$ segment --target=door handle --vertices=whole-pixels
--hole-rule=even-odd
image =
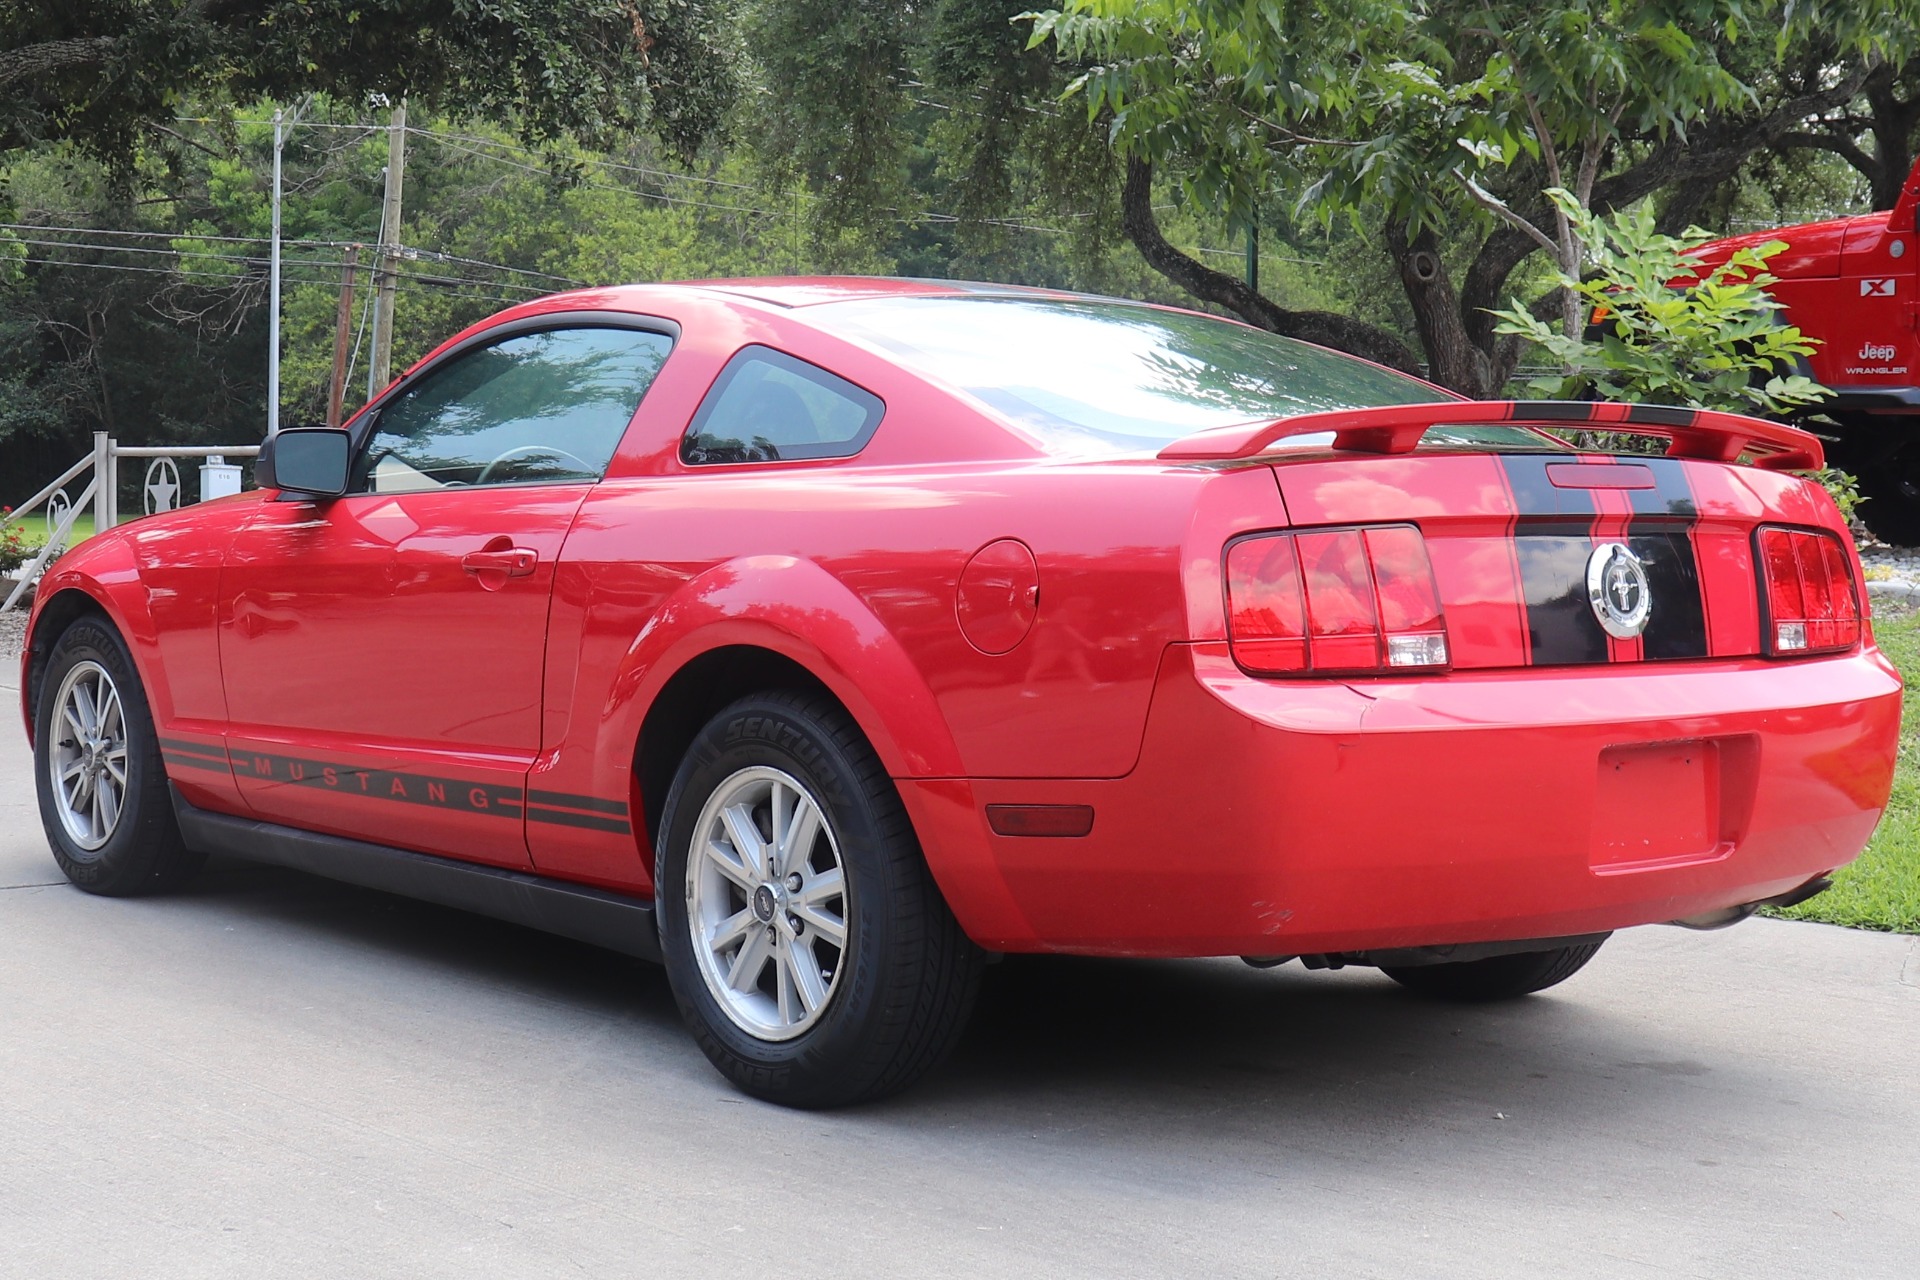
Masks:
[[[464,570],[471,574],[498,573],[510,578],[531,576],[537,563],[538,555],[534,549],[508,547],[500,549],[488,549],[471,552],[464,555],[461,562]]]

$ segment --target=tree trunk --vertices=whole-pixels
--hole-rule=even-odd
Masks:
[[[1916,122],[1920,120],[1920,99],[1904,102],[1899,100],[1894,68],[1883,66],[1869,76],[1863,88],[1871,113],[1869,127],[1874,143],[1874,170],[1868,174],[1871,182],[1872,206],[1875,211],[1890,210],[1898,203],[1913,162],[1910,139]]]
[[[1492,398],[1500,391],[1491,359],[1475,343],[1463,320],[1461,308],[1431,228],[1409,239],[1405,222],[1393,219],[1384,231],[1430,364],[1428,377],[1443,386],[1474,398]]]
[[[1388,330],[1345,316],[1323,311],[1295,311],[1278,306],[1238,278],[1208,267],[1169,244],[1160,230],[1152,210],[1150,161],[1129,158],[1122,193],[1122,227],[1150,267],[1200,300],[1222,306],[1250,324],[1286,336],[1339,350],[1418,376],[1421,368],[1412,350]]]

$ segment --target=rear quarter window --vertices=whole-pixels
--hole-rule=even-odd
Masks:
[[[681,459],[693,465],[849,457],[858,453],[872,437],[884,413],[884,403],[874,394],[824,369],[768,347],[748,345],[730,359],[699,408],[681,446]]]

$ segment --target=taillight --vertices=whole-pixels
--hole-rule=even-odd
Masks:
[[[1251,673],[1273,675],[1444,670],[1449,660],[1445,623],[1423,539],[1414,525],[1395,525],[1246,537],[1229,545],[1226,556],[1229,637],[1236,662]]]
[[[1845,650],[1859,643],[1860,617],[1850,561],[1837,539],[1829,533],[1765,526],[1755,533],[1763,601],[1765,605],[1764,632],[1766,652],[1773,656],[1795,656]]]

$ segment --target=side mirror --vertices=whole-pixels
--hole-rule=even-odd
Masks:
[[[351,438],[345,429],[321,427],[285,428],[263,443],[253,466],[256,486],[319,497],[341,496],[347,488]]]

